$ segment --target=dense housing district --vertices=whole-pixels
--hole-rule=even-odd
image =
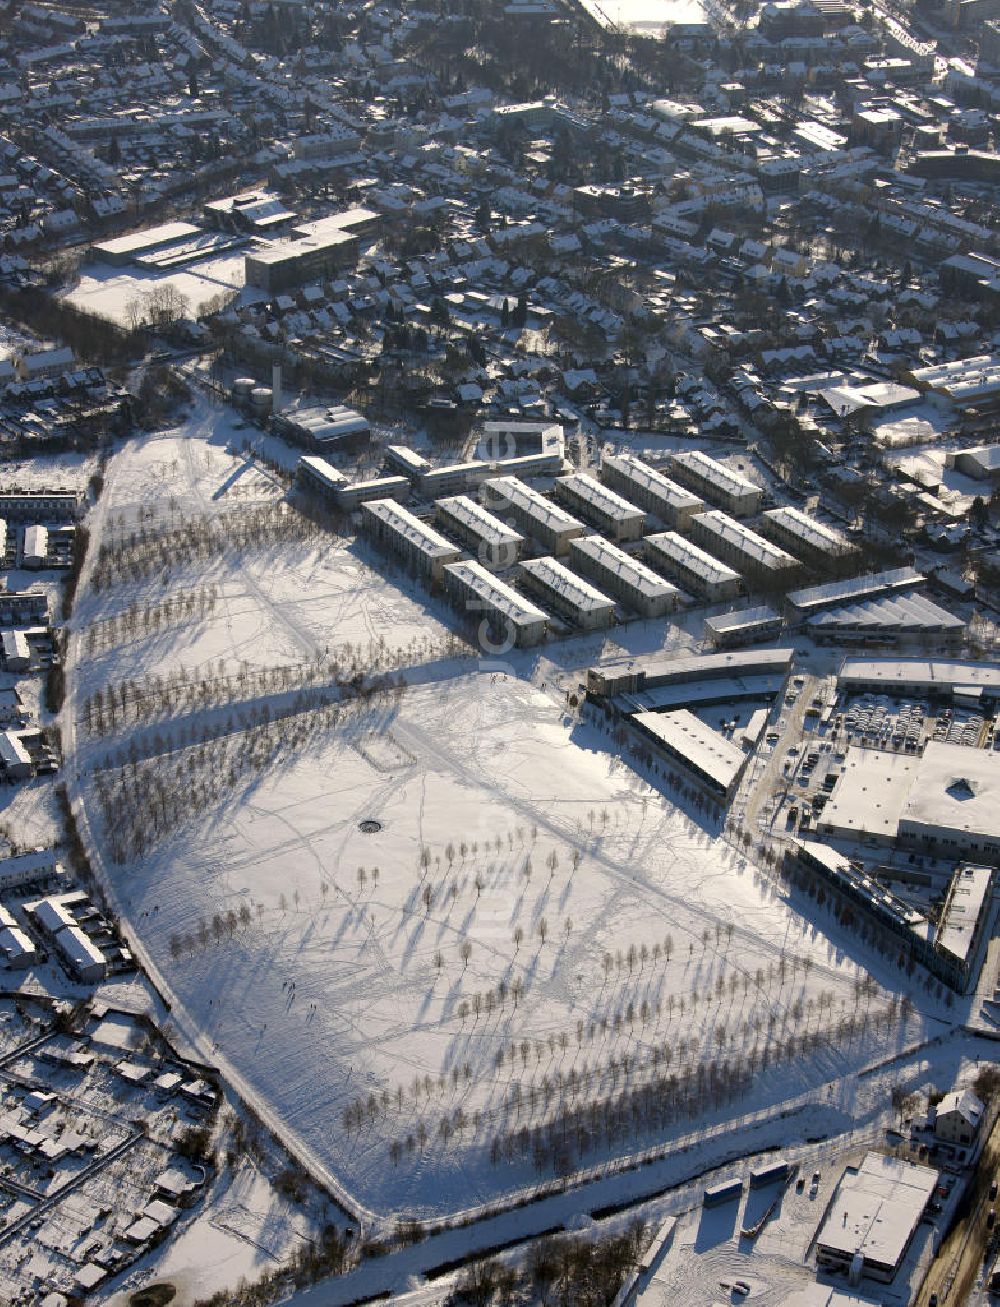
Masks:
[[[1000,1300],[1000,313],[1000,10],[994,0],[440,0],[87,0],[10,0],[0,8],[0,1301],[22,1307],[337,1307],[379,1301],[406,1307],[982,1307]]]

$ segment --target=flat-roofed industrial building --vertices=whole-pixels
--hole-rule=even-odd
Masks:
[[[764,511],[760,520],[761,531],[768,535],[778,543],[811,560],[829,565],[855,552],[855,547],[842,532],[792,506],[784,506]]]
[[[525,535],[530,536],[555,555],[566,555],[571,540],[584,534],[586,529],[583,523],[568,512],[516,478],[504,476],[489,478],[480,487],[480,500],[490,511],[510,517]]]
[[[863,1277],[889,1284],[896,1276],[939,1179],[938,1171],[902,1159],[869,1152],[858,1169],[845,1170],[818,1234],[816,1245],[817,1263],[822,1269],[846,1274],[856,1281]]]
[[[670,529],[685,530],[692,517],[706,508],[705,502],[699,497],[631,454],[606,455],[601,464],[600,475],[604,484],[663,521]]]
[[[614,601],[551,556],[527,561],[521,564],[520,578],[525,587],[540,598],[547,608],[581,629],[596,629],[609,626],[614,618]]]
[[[677,609],[683,594],[677,587],[654,572],[641,561],[599,535],[576,538],[570,545],[570,561],[574,569],[600,586],[623,603],[648,618],[661,617]]]
[[[491,513],[476,501],[464,494],[437,501],[435,508],[437,524],[455,536],[467,547],[474,551],[478,561],[493,572],[506,571],[517,561],[524,542],[523,536]]]
[[[616,541],[633,541],[641,539],[645,529],[645,512],[586,473],[575,473],[558,479],[554,483],[555,495],[559,501],[597,528],[606,536]]]
[[[720,461],[699,450],[675,452],[671,457],[671,466],[678,480],[713,503],[718,504],[737,517],[753,516],[761,510],[764,492],[761,487]]]
[[[461,551],[432,527],[428,526],[406,508],[392,500],[383,499],[365,502],[362,506],[361,519],[362,530],[381,546],[398,557],[415,572],[432,580],[440,580],[444,565],[459,560]]]
[[[887,595],[902,594],[923,584],[926,577],[911,567],[905,567],[864,574],[848,579],[828,582],[789,592],[785,599],[793,616],[805,618],[815,613],[846,603],[852,603]]]
[[[774,584],[781,584],[796,573],[801,565],[796,558],[721,510],[714,509],[695,516],[690,524],[694,540],[719,558],[737,568],[743,575]]]
[[[245,255],[245,285],[274,293],[320,279],[355,266],[359,252],[359,240],[357,234],[336,227],[283,242],[274,242]]]
[[[675,531],[670,531],[646,536],[643,547],[646,561],[657,570],[676,582],[683,588],[714,603],[737,597],[741,591],[742,579],[738,572]]]
[[[931,659],[846,658],[842,664],[837,678],[841,688],[855,692],[951,700],[956,699],[966,702],[980,701],[994,703],[1000,701],[1000,666],[988,663]]]
[[[548,620],[547,614],[476,561],[463,561],[444,565],[443,576],[445,589],[457,604],[464,605],[465,616],[472,619],[480,629],[482,646],[498,653],[511,646],[531,647],[545,638]]]

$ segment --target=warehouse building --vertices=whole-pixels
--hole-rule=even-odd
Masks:
[[[930,659],[846,658],[842,664],[838,676],[838,686],[848,692],[892,695],[898,697],[918,697],[950,701],[955,700],[970,704],[982,702],[992,704],[1000,702],[1000,667],[986,663]]]
[[[799,561],[779,547],[736,520],[724,511],[713,509],[692,518],[691,529],[694,540],[719,558],[737,568],[742,574],[772,585],[781,585],[800,568]]]
[[[585,525],[569,513],[514,477],[491,477],[480,487],[480,500],[488,510],[509,516],[525,534],[536,540],[553,555],[566,555],[571,540],[585,533]]]
[[[811,615],[805,622],[805,628],[821,643],[884,644],[899,639],[919,639],[935,648],[948,641],[960,641],[966,632],[966,622],[923,595],[910,592],[880,596],[826,609]]]
[[[676,586],[660,577],[643,563],[614,544],[597,535],[576,538],[570,544],[570,561],[575,570],[596,583],[623,603],[647,618],[661,617],[675,610],[683,597]]]
[[[448,563],[458,561],[462,552],[431,527],[425,524],[406,508],[390,499],[380,499],[362,504],[361,529],[382,547],[402,560],[405,565],[416,573],[437,582],[441,577],[443,567]]]
[[[655,516],[672,529],[685,531],[694,515],[704,510],[706,506],[703,500],[633,455],[631,454],[608,455],[602,461],[600,475],[604,484]]]
[[[735,793],[749,756],[737,746],[703,722],[686,708],[664,712],[646,711],[633,714],[628,721],[655,750],[692,779],[714,799],[727,804]]]
[[[462,561],[445,565],[443,572],[445,589],[453,599],[476,624],[479,629],[481,646],[491,652],[501,652],[511,647],[532,647],[545,638],[548,619],[545,613],[476,561]]]
[[[737,597],[742,587],[742,578],[738,572],[674,531],[649,535],[644,542],[644,555],[647,562],[685,589],[704,598],[712,604]]]
[[[616,541],[633,541],[641,539],[645,529],[645,512],[587,474],[575,473],[556,479],[554,489],[557,499],[601,531],[606,536]]]
[[[525,538],[468,496],[460,495],[439,500],[436,505],[436,520],[438,525],[455,536],[468,548],[474,551],[479,562],[491,571],[496,572],[507,570],[517,562]]]
[[[728,512],[740,517],[753,516],[760,511],[763,499],[763,490],[749,479],[701,451],[682,451],[671,455],[671,465],[677,479],[713,503],[719,504]]]
[[[203,234],[200,228],[188,222],[173,221],[138,232],[96,243],[91,248],[91,253],[96,259],[115,266],[126,266],[135,262],[139,257],[155,252],[161,252]]]
[[[297,444],[320,451],[327,450],[335,446],[342,448],[353,448],[366,445],[370,438],[370,424],[364,416],[345,405],[336,404],[328,406],[301,406],[276,412],[271,420],[274,433]]]
[[[791,505],[764,511],[761,520],[761,530],[781,545],[790,548],[803,557],[819,563],[829,565],[855,552],[854,546],[841,532],[814,518]]]
[[[760,643],[779,637],[784,627],[784,618],[780,612],[766,605],[736,610],[707,617],[705,621],[705,632],[715,648],[733,648],[754,643]]]
[[[860,1168],[845,1170],[817,1237],[816,1247],[817,1263],[821,1269],[846,1275],[855,1283],[863,1277],[887,1284],[895,1278],[939,1179],[938,1171],[897,1158],[871,1152],[865,1156]]]
[[[854,578],[826,583],[789,592],[786,599],[791,615],[800,618],[843,604],[876,598],[885,595],[903,594],[922,585],[926,579],[923,574],[908,566],[902,568],[866,573]]]
[[[586,630],[602,628],[610,625],[614,617],[614,604],[612,600],[555,559],[548,557],[523,562],[520,577],[526,589],[539,596],[547,608],[572,624]]]
[[[993,866],[1000,864],[1000,753],[932,740],[920,756],[853,746],[817,829],[836,839],[905,847],[933,856],[960,858]]]

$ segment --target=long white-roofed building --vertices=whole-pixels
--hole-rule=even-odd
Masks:
[[[671,531],[647,536],[643,544],[645,560],[658,571],[678,583],[681,587],[714,603],[737,597],[742,587],[742,578],[737,571],[675,531]]]
[[[530,536],[556,555],[563,555],[568,551],[570,540],[586,533],[584,524],[571,514],[516,478],[504,476],[491,478],[484,482],[480,490],[480,500],[489,511],[510,517],[525,534]]]
[[[499,652],[512,646],[529,647],[544,639],[548,621],[547,614],[479,563],[465,560],[445,565],[443,575],[445,589],[457,605],[461,606],[465,617],[472,620],[486,637],[482,644]]]
[[[475,553],[479,562],[492,571],[505,571],[517,561],[525,538],[469,496],[459,495],[436,501],[436,523],[455,536]]]
[[[783,582],[793,575],[801,566],[798,560],[781,548],[721,510],[714,509],[693,517],[691,525],[692,535],[696,542],[724,561],[739,569],[742,574],[773,583]]]
[[[525,587],[534,594],[550,609],[564,619],[583,629],[595,629],[610,626],[614,617],[614,601],[553,557],[526,560],[521,566],[521,580]]]
[[[339,492],[347,483],[347,477],[326,459],[317,455],[306,455],[299,458],[296,468],[296,479],[300,486],[309,493],[316,494],[331,502],[336,502]]]
[[[435,580],[440,579],[445,564],[457,561],[461,555],[461,550],[403,506],[390,499],[365,502],[362,506],[361,524],[363,531],[385,549],[399,557],[405,564],[417,573]]]
[[[688,710],[683,708],[665,712],[645,711],[632,714],[628,720],[654,747],[670,761],[683,769],[717,800],[727,802],[733,795],[745,768],[749,755]]]
[[[554,483],[555,496],[571,510],[616,541],[634,541],[642,538],[645,528],[645,512],[586,473],[575,473],[558,479]]]
[[[792,506],[784,506],[764,511],[760,522],[761,530],[779,544],[787,547],[806,558],[829,565],[856,552],[855,546],[842,532]]]
[[[719,504],[729,512],[737,516],[753,516],[761,510],[764,492],[761,487],[727,465],[700,450],[675,452],[671,457],[671,465],[677,479],[714,503]]]
[[[574,569],[647,618],[659,617],[674,611],[682,600],[682,593],[675,585],[658,575],[641,561],[599,535],[591,535],[573,540],[570,545],[570,562]]]
[[[623,453],[604,457],[600,470],[601,480],[611,489],[621,494],[649,513],[653,514],[672,529],[685,529],[694,515],[707,507],[701,498],[633,455]]]

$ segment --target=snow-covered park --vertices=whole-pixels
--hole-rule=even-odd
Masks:
[[[77,797],[126,921],[164,981],[178,1025],[306,1160],[376,1217],[440,1217],[558,1175],[825,1093],[825,1084],[893,1047],[918,1024],[867,972],[876,962],[827,938],[722,836],[646,784],[568,706],[562,685],[544,684],[536,659],[501,668],[448,648],[447,610],[349,539],[280,526],[281,484],[225,447],[227,417],[203,406],[189,429],[137,441],[111,459],[74,620],[72,702]],[[342,646],[394,649],[408,683],[361,695],[330,687],[290,706],[275,689],[283,667],[319,666]],[[95,726],[94,701],[123,677],[160,687],[155,728],[107,711]],[[122,544],[144,528],[178,541],[177,557],[155,571],[100,559],[101,541]],[[259,511],[260,536],[237,531],[226,549],[193,548],[182,524]],[[198,698],[197,682],[227,683],[237,704]],[[184,668],[185,690],[165,695],[162,684]]]

